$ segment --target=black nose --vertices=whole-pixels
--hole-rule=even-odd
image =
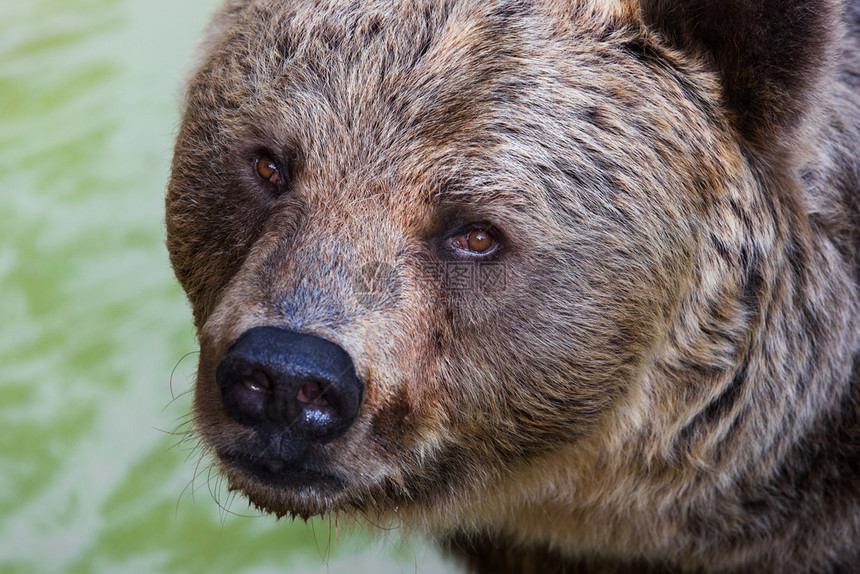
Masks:
[[[335,343],[319,337],[272,327],[255,327],[242,334],[230,348],[216,369],[216,383],[221,389],[223,403],[228,414],[240,424],[267,432],[324,443],[343,435],[357,416],[363,394],[363,385],[356,375],[352,361],[347,352]]]

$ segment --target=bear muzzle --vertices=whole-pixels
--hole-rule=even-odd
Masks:
[[[258,444],[277,445],[276,449],[264,447],[265,452],[248,452],[241,456],[245,469],[260,477],[278,475],[289,481],[289,474],[307,466],[306,454],[316,446],[332,442],[346,433],[358,415],[364,392],[363,382],[357,377],[353,363],[348,353],[338,345],[320,337],[269,326],[250,328],[234,342],[217,366],[215,378],[226,413],[241,425],[254,431]]]

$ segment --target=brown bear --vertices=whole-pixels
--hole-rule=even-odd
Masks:
[[[825,0],[228,0],[212,22],[189,86],[167,196],[167,241],[172,265],[191,302],[201,350],[193,409],[195,430],[227,480],[256,506],[278,516],[353,516],[431,533],[474,572],[860,572],[860,1]]]

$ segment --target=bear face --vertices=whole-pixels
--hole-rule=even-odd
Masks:
[[[265,22],[268,35],[257,39],[284,50],[263,63],[244,35],[229,38],[195,79],[188,108],[210,117],[188,118],[180,137],[170,202],[170,223],[192,213],[185,227],[171,230],[171,250],[184,286],[206,285],[195,300],[203,352],[196,405],[201,430],[215,443],[226,434],[230,449],[244,430],[224,416],[212,374],[228,346],[249,328],[269,324],[318,335],[341,345],[352,357],[368,392],[357,424],[338,442],[318,448],[338,483],[355,484],[359,493],[403,480],[406,497],[412,480],[457,480],[453,471],[415,465],[424,450],[479,449],[476,460],[502,460],[524,453],[540,453],[589,432],[633,382],[676,314],[683,292],[691,285],[697,240],[685,213],[705,210],[698,187],[726,177],[710,159],[719,153],[721,135],[684,142],[679,131],[693,124],[712,134],[707,113],[683,95],[684,86],[667,73],[644,85],[632,79],[654,76],[627,32],[596,47],[590,29],[577,56],[562,58],[570,38],[527,33],[528,23],[472,5],[418,20],[396,12],[367,16],[344,9],[320,16],[315,6],[284,15],[255,4],[241,17]],[[391,267],[400,283],[399,296],[378,308],[362,304],[356,290],[361,271],[377,261]],[[487,232],[497,247],[488,255],[462,249],[450,241],[474,230]],[[257,173],[261,157],[273,160],[282,180],[274,184]],[[575,73],[577,69],[614,69],[615,85]],[[665,169],[646,178],[631,168],[642,162]],[[212,106],[213,86],[236,101]],[[205,251],[232,246],[223,265]],[[275,513],[304,508],[292,503],[271,505]],[[363,478],[392,467],[391,474],[367,484]],[[460,482],[486,470],[464,466]],[[349,486],[335,496],[352,503]],[[509,45],[524,45],[521,54],[509,53]],[[637,115],[631,126],[615,118]],[[496,284],[487,283],[486,273],[496,273]],[[320,493],[310,492],[314,512]],[[199,148],[200,140],[218,148]]]
[[[807,18],[795,53],[803,82],[773,65],[731,55],[738,45],[684,20],[715,12],[708,3],[687,3],[691,13],[679,15],[669,3],[584,0],[577,2],[284,2],[249,0],[225,4],[210,29],[198,70],[190,83],[167,196],[168,247],[174,269],[192,304],[201,350],[194,404],[195,428],[230,482],[260,508],[275,514],[303,516],[355,511],[447,532],[459,529],[499,531],[521,543],[547,545],[570,553],[597,552],[670,562],[708,553],[675,533],[683,517],[696,516],[703,533],[728,521],[707,511],[733,481],[753,483],[783,460],[784,418],[817,412],[818,406],[790,407],[844,386],[858,339],[856,286],[848,254],[802,216],[800,170],[779,171],[776,166],[817,158],[814,143],[802,143],[820,114],[817,77],[830,73],[833,8],[822,3],[819,19]],[[802,317],[819,347],[835,349],[816,370],[816,392],[786,395],[767,380],[795,381],[797,370],[812,368],[809,348],[780,317]],[[794,271],[798,257],[831,277],[824,287]],[[746,26],[746,12],[734,5],[725,10]],[[777,14],[791,24],[794,4]],[[761,68],[756,84],[741,73]],[[340,365],[332,376],[319,363]]]

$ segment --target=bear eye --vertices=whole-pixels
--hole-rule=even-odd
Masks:
[[[279,169],[276,162],[270,157],[265,155],[260,155],[255,161],[254,168],[257,175],[264,180],[274,185],[280,185],[283,180]]]
[[[474,229],[456,236],[450,239],[453,248],[469,255],[487,256],[493,253],[497,250],[499,243],[491,232],[485,229]]]

